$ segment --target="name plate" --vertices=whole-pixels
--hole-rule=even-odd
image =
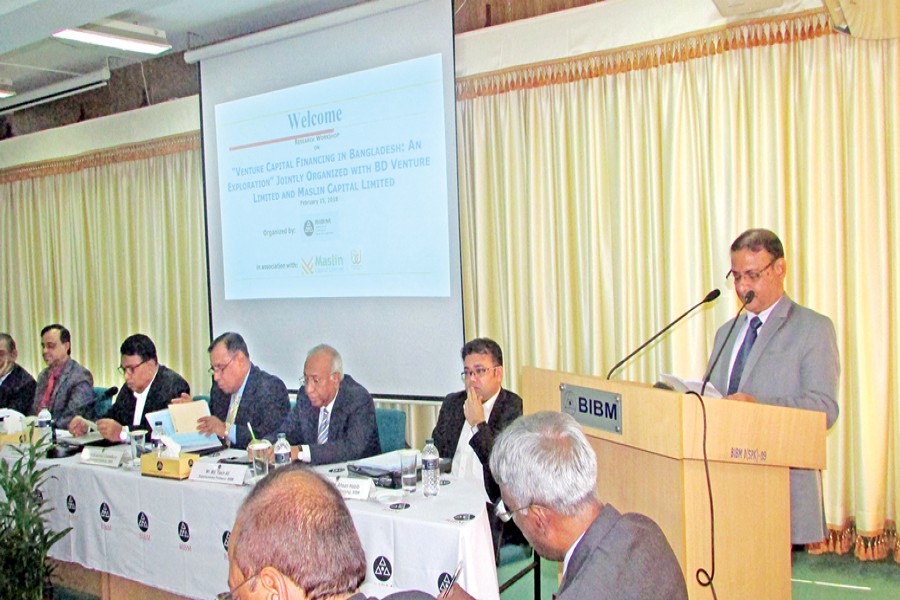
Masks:
[[[367,500],[373,488],[373,481],[369,478],[361,478],[339,477],[331,480],[341,494],[344,499],[352,499]]]
[[[130,449],[126,446],[118,447],[113,446],[109,447],[84,447],[81,453],[80,460],[81,463],[114,468],[119,466],[126,455],[130,456]]]
[[[582,425],[613,433],[622,434],[622,413],[621,394],[566,384],[560,385],[561,411],[571,415]]]
[[[189,480],[240,486],[244,483],[249,471],[249,465],[231,464],[225,464],[213,462],[199,461],[194,463],[189,476]]]

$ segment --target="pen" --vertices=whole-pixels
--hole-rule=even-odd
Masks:
[[[463,565],[462,561],[460,561],[457,567],[455,572],[446,588],[442,591],[438,597],[438,600],[442,600],[448,596],[450,591],[453,586],[457,581],[462,571]]]

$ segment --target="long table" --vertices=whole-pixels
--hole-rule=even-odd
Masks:
[[[74,529],[51,549],[50,556],[180,595],[195,598],[210,598],[227,588],[227,544],[234,517],[250,487],[187,481],[177,481],[141,476],[139,472],[80,464],[78,456],[45,462],[56,465],[43,491],[53,509],[48,518],[53,529],[70,527]],[[438,498],[424,498],[421,491],[401,497],[381,492],[381,499],[347,501],[367,558],[367,575],[363,589],[368,595],[381,596],[401,589],[418,589],[436,595],[461,562],[463,566],[460,582],[473,597],[490,600],[499,598],[487,513],[481,492],[474,483],[446,476]],[[331,477],[347,474],[343,464],[316,468]]]

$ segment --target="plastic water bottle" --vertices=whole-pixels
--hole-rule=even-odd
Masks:
[[[161,421],[156,421],[153,426],[151,432],[151,444],[152,450],[155,454],[159,455],[162,450],[162,444],[161,437],[163,433],[163,427]]]
[[[425,497],[437,496],[439,489],[439,467],[440,459],[438,451],[434,444],[433,439],[429,438],[422,452],[422,478],[424,493]]]
[[[286,439],[286,433],[278,433],[276,442],[274,446],[274,464],[275,468],[286,466],[291,462],[291,447],[289,443]]]
[[[51,425],[52,417],[51,413],[47,408],[43,408],[39,413],[37,417],[37,424],[41,437],[51,434]]]

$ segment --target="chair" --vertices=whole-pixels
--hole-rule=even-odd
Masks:
[[[529,563],[513,574],[499,586],[499,593],[501,594],[529,573],[533,572],[533,600],[541,600],[541,581],[540,556],[529,545],[511,544],[501,545],[498,553],[497,564],[498,568],[531,558]]]
[[[107,392],[109,388],[103,387],[94,387],[93,390],[94,400],[88,418],[93,421],[103,418],[112,406],[112,397],[107,397]]]
[[[384,408],[380,408],[376,407],[375,414],[380,445],[382,453],[406,448],[406,413],[400,409]]]
[[[195,395],[191,398],[194,400],[203,400],[207,402],[207,404],[211,404],[211,397],[208,395]]]

